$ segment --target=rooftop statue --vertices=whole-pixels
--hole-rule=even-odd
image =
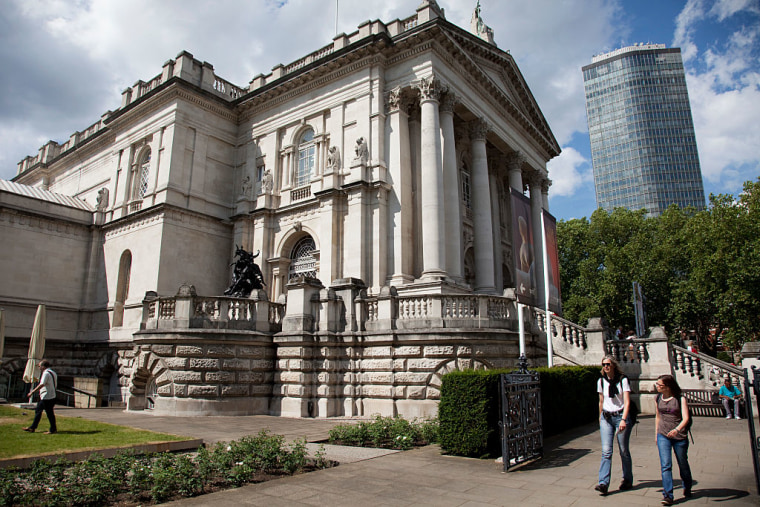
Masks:
[[[494,33],[492,29],[486,25],[480,15],[480,2],[478,1],[471,20],[471,25],[470,32],[491,44],[496,45],[493,37]]]

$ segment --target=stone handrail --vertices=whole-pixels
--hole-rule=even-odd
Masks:
[[[168,297],[147,297],[143,302],[143,319],[140,328],[144,330],[167,329],[228,329],[266,331],[279,331],[284,314],[284,305],[280,303],[272,303],[265,299],[249,299],[229,297],[178,296]]]
[[[588,348],[587,337],[585,328],[572,322],[555,315],[551,315],[551,329],[553,337],[560,338],[565,342],[577,348],[582,349]],[[533,307],[531,308],[539,328],[542,332],[546,333],[546,311]]]
[[[366,329],[417,328],[430,327],[430,322],[435,321],[443,324],[447,327],[476,327],[511,328],[517,314],[513,299],[506,297],[482,295],[450,295],[434,294],[401,296],[393,295],[363,297],[360,302],[363,307],[361,314],[365,316],[360,325]]]
[[[649,347],[650,339],[637,339],[627,340],[606,340],[605,345],[606,353],[613,356],[620,364],[631,363],[649,363],[650,355]]]
[[[723,383],[723,379],[727,374],[731,377],[733,385],[739,386],[739,388],[743,390],[744,369],[740,368],[710,356],[689,351],[689,350],[676,345],[671,345],[673,367],[677,374],[693,377],[710,386],[719,388]]]

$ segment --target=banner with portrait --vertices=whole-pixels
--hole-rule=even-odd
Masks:
[[[536,251],[532,230],[530,204],[530,200],[515,189],[510,189],[511,212],[512,218],[512,242],[516,296],[519,302],[528,305],[535,306],[537,293],[536,275],[535,271],[536,267],[535,259]],[[541,247],[537,253],[541,255]]]
[[[549,285],[549,309],[557,315],[562,315],[559,264],[556,219],[550,214],[546,210],[542,210],[543,215],[544,235],[546,239],[547,255],[547,269]]]

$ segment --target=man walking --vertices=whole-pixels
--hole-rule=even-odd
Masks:
[[[42,360],[38,365],[41,372],[41,378],[38,386],[29,393],[30,401],[36,391],[40,391],[40,400],[35,409],[35,415],[32,425],[21,429],[25,431],[34,433],[41,419],[42,412],[45,412],[50,424],[50,429],[44,434],[55,434],[57,431],[54,409],[56,399],[57,375],[50,367],[50,363],[46,360]]]

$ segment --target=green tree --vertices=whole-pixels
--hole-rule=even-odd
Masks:
[[[564,316],[583,325],[592,317],[604,316],[613,327],[635,328],[631,281],[641,283],[646,298],[647,324],[664,326],[671,334],[680,329],[696,332],[701,350],[714,353],[710,332],[712,327],[723,331],[725,345],[737,351],[744,341],[760,339],[760,197],[760,178],[755,182],[747,182],[738,200],[729,195],[710,196],[710,207],[701,213],[672,206],[658,217],[646,217],[644,211],[614,210],[611,214],[599,209],[588,219],[560,220],[557,228]]]

